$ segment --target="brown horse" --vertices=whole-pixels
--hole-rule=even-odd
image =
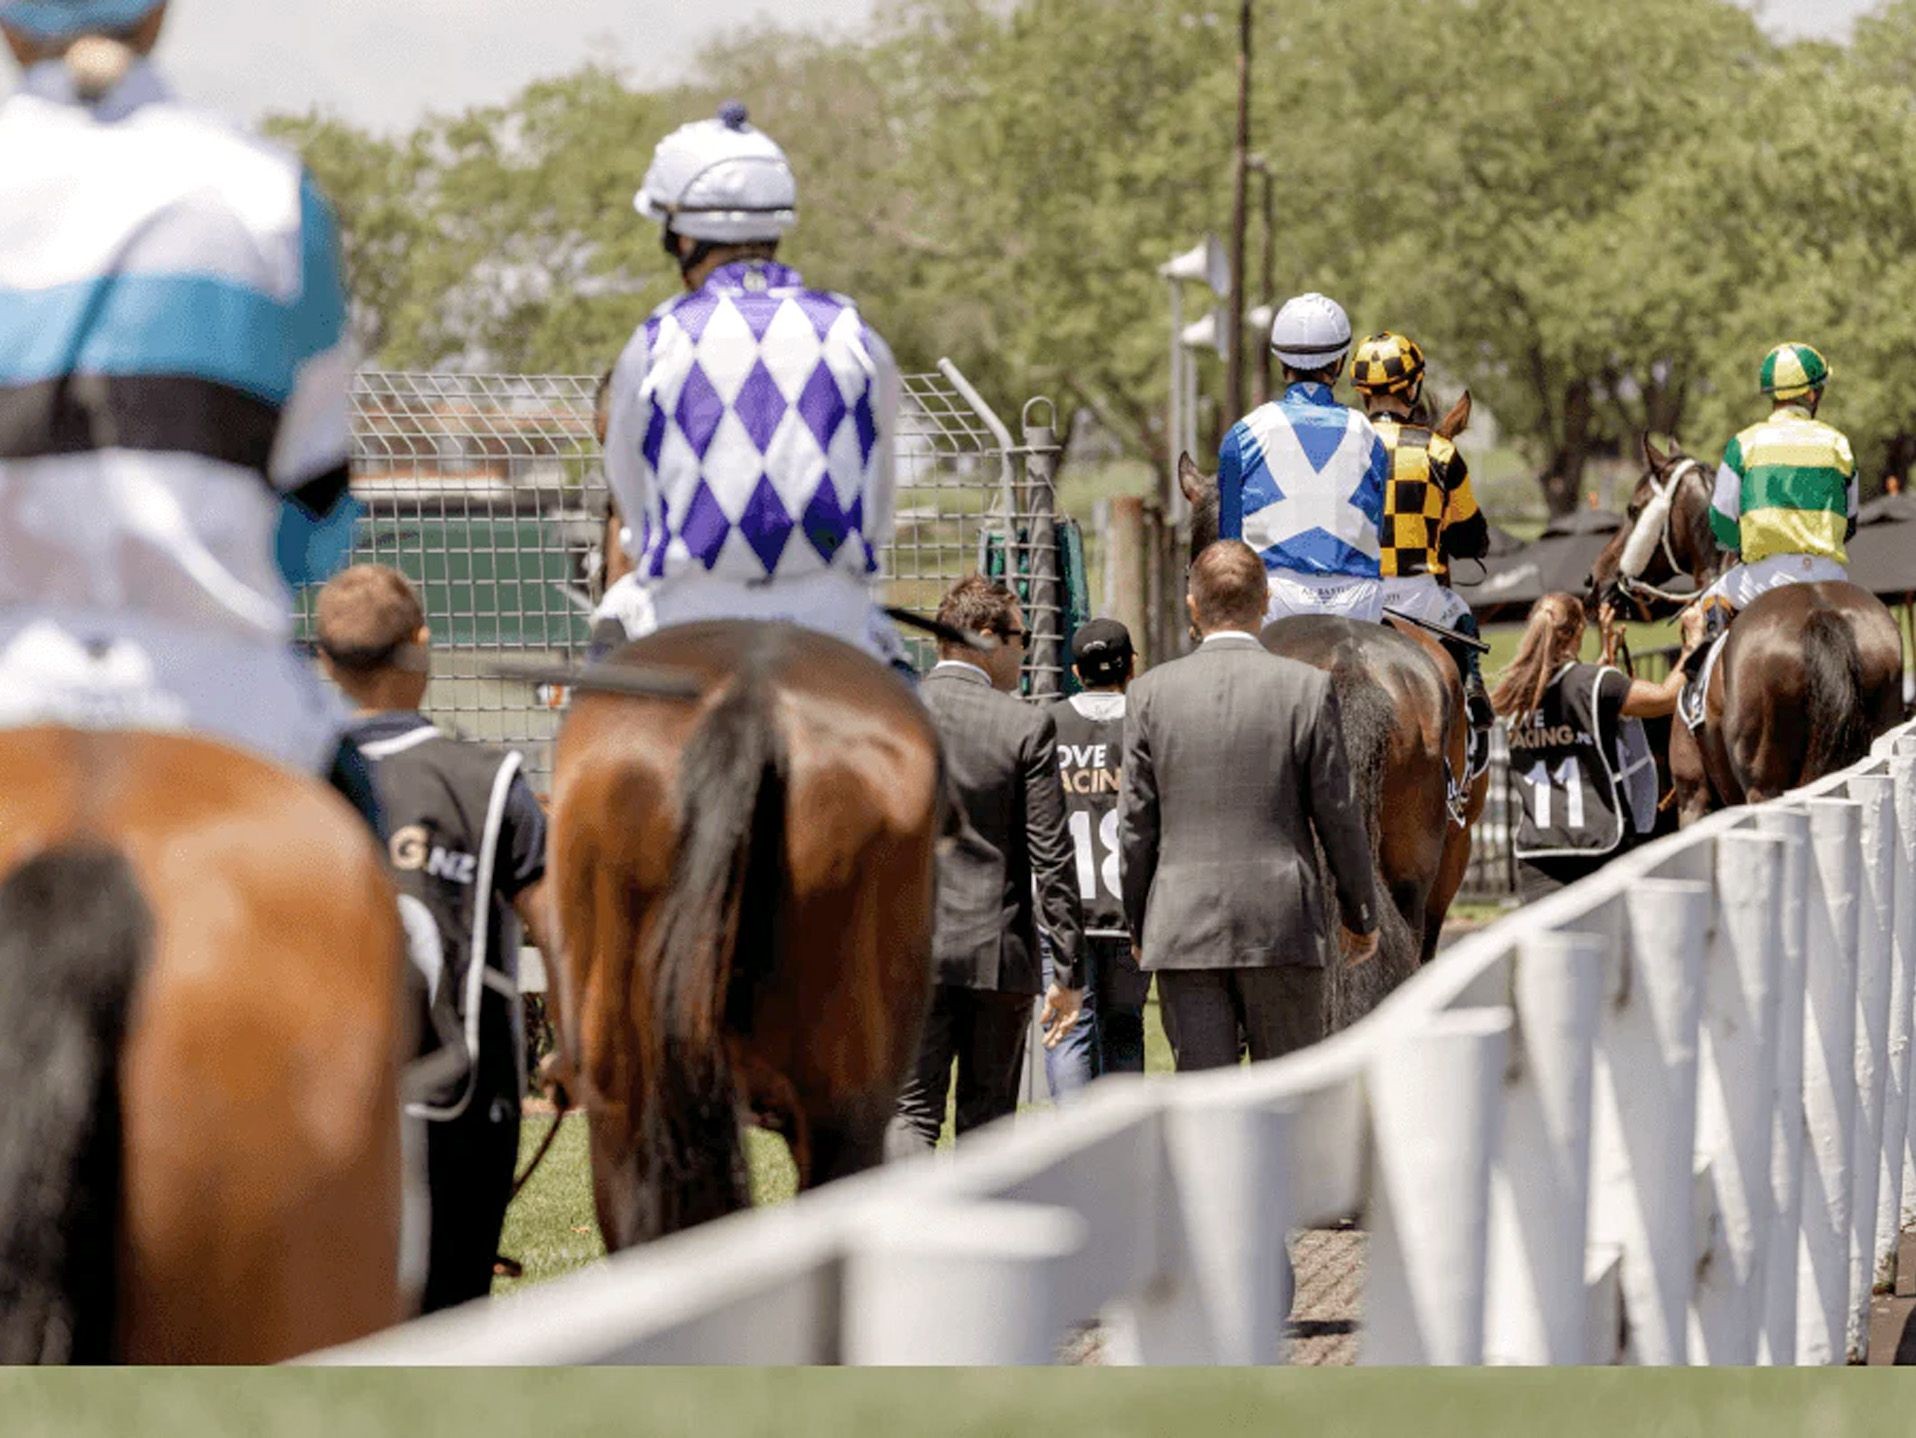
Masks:
[[[930,1000],[934,846],[943,825],[943,781],[937,734],[907,683],[862,653],[827,637],[784,624],[713,622],[669,628],[628,647],[612,663],[677,669],[700,683],[695,702],[582,694],[561,733],[555,771],[553,853],[563,966],[560,1008],[574,1084],[588,1111],[597,1209],[608,1248],[623,1248],[749,1205],[739,1114],[744,1109],[787,1136],[803,1187],[875,1165]]]
[[[1467,722],[1462,682],[1453,661],[1430,633],[1408,623],[1371,624],[1329,616],[1284,619],[1266,628],[1262,637],[1267,650],[1329,672],[1341,707],[1345,744],[1376,855],[1376,879],[1384,903],[1378,960],[1352,971],[1336,965],[1329,998],[1334,1028],[1353,1022],[1436,952],[1443,924],[1468,869],[1471,826],[1482,813],[1489,785],[1485,774],[1463,794],[1455,789],[1465,771]],[[1218,483],[1182,455],[1179,470],[1180,484],[1192,507],[1191,550],[1193,557],[1219,537]]]
[[[1866,756],[1872,740],[1901,719],[1902,646],[1894,616],[1878,599],[1847,582],[1790,585],[1763,595],[1739,615],[1710,678],[1703,729],[1695,735],[1681,721],[1672,725],[1670,763],[1681,819],[1685,824],[1718,807],[1768,799],[1847,767]],[[1669,587],[1686,576],[1700,589],[1719,577],[1723,560],[1710,527],[1711,479],[1704,467],[1675,448],[1666,454],[1645,437],[1646,473],[1633,491],[1626,524],[1594,562],[1589,581],[1591,601],[1631,603],[1645,618],[1672,613],[1686,600]]]
[[[0,1016],[0,1361],[271,1363],[364,1336],[399,1320],[400,1071],[412,1034],[402,998],[403,949],[393,892],[363,822],[323,786],[211,743],[183,737],[33,729],[0,733]]]

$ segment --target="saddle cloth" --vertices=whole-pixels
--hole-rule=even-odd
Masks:
[[[1706,700],[1712,675],[1729,636],[1728,629],[1713,641],[1706,652],[1694,680],[1684,686],[1679,695],[1677,715],[1692,733],[1697,732],[1705,722]]]

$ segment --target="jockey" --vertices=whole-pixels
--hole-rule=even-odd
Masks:
[[[1332,391],[1352,344],[1352,329],[1341,305],[1312,292],[1287,301],[1274,320],[1271,345],[1283,367],[1287,390],[1280,400],[1263,405],[1233,427],[1221,447],[1219,475],[1220,537],[1245,541],[1262,556],[1271,583],[1267,620],[1306,614],[1330,614],[1378,623],[1382,617],[1380,534],[1390,458],[1377,432],[1362,414],[1337,402]]]
[[[1390,456],[1391,476],[1385,492],[1380,554],[1385,608],[1476,638],[1479,628],[1470,607],[1449,585],[1448,562],[1453,559],[1479,559],[1488,551],[1489,527],[1477,504],[1465,460],[1451,441],[1416,420],[1423,393],[1426,365],[1420,346],[1406,336],[1382,331],[1359,345],[1353,363],[1353,380],[1368,416]],[[1473,760],[1488,758],[1488,733],[1496,717],[1481,673],[1480,654],[1474,647],[1445,643],[1463,678],[1472,726]]]
[[[358,752],[342,741],[347,714],[293,647],[292,585],[325,577],[349,551],[356,508],[348,493],[350,345],[334,214],[293,155],[175,100],[147,60],[165,19],[164,0],[0,0],[0,28],[26,74],[0,109],[0,724],[185,729],[325,774],[372,818],[371,786]]]
[[[734,101],[715,119],[685,125],[661,141],[635,203],[641,214],[661,224],[664,248],[679,266],[686,292],[663,305],[641,326],[617,363],[612,389],[605,470],[625,525],[622,541],[637,570],[611,588],[600,610],[634,639],[672,624],[719,618],[785,620],[823,631],[889,661],[902,654],[897,638],[873,604],[879,549],[892,530],[894,491],[892,443],[901,388],[891,352],[848,298],[806,288],[798,274],[775,259],[779,241],[795,222],[796,186],[785,156]]]
[[[1859,495],[1854,458],[1848,437],[1815,416],[1832,371],[1823,356],[1808,344],[1786,343],[1771,351],[1761,366],[1760,387],[1775,403],[1770,418],[1739,433],[1728,446],[1716,479],[1709,521],[1720,548],[1738,552],[1739,560],[1699,597],[1709,637],[1722,633],[1735,613],[1772,588],[1795,583],[1847,581],[1845,544],[1856,528]]]

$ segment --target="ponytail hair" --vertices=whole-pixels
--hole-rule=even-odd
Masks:
[[[1528,716],[1539,707],[1548,684],[1561,665],[1579,654],[1587,621],[1583,604],[1574,594],[1557,592],[1544,595],[1531,610],[1516,656],[1501,677],[1491,697],[1494,710],[1503,719],[1515,721]]]

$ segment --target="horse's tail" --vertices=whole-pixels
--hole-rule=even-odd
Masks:
[[[1806,724],[1808,739],[1801,781],[1806,782],[1834,773],[1867,757],[1872,740],[1863,661],[1854,631],[1843,615],[1831,609],[1815,609],[1806,619],[1802,635],[1802,650],[1806,672]]]
[[[643,1180],[657,1204],[652,1231],[664,1234],[738,1210],[751,1202],[739,1113],[740,1094],[727,1036],[748,1026],[755,987],[775,965],[787,879],[785,854],[786,760],[772,707],[772,687],[761,662],[753,658],[696,731],[682,755],[679,784],[681,816],[679,846],[671,884],[656,921],[646,968],[654,982],[653,1032],[644,1064]]]
[[[1381,839],[1382,799],[1391,743],[1401,718],[1388,690],[1361,667],[1341,665],[1333,674],[1348,762],[1351,766],[1359,812],[1364,816],[1371,848],[1380,927],[1378,956],[1354,972],[1334,958],[1332,980],[1329,986],[1331,1026],[1341,1028],[1363,1016],[1393,987],[1414,970],[1422,946],[1399,910],[1376,859]],[[1333,893],[1327,872],[1325,893]]]
[[[117,1294],[114,1254],[121,1203],[121,1125],[117,1067],[132,996],[150,945],[151,915],[129,862],[117,851],[90,843],[70,843],[31,858],[0,883],[0,1306],[0,1364],[104,1361],[111,1357]]]

